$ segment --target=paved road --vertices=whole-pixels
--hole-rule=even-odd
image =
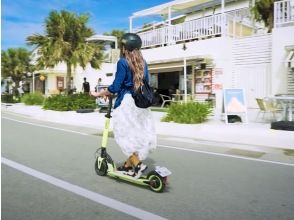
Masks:
[[[168,167],[173,173],[170,178],[168,187],[164,193],[158,194],[147,189],[109,178],[97,176],[93,168],[95,150],[100,145],[101,137],[96,130],[43,122],[2,113],[2,220],[9,220],[20,219],[24,220],[75,219],[135,219],[139,218],[152,219],[227,219],[293,219],[294,213],[294,161],[292,152],[271,149],[239,150],[232,146],[222,143],[207,143],[194,140],[183,140],[170,137],[160,137],[158,149],[152,153],[147,161],[149,167],[160,165]],[[116,161],[121,162],[125,159],[112,138],[110,138],[108,151]]]

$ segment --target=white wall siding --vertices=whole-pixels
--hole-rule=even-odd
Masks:
[[[82,67],[77,67],[75,71],[75,75],[74,84],[77,89],[77,91],[81,91],[82,87],[83,79],[85,76],[90,84],[90,89],[93,90],[97,83],[99,77],[100,78],[102,79],[102,84],[109,85],[113,82],[116,70],[116,64],[108,63],[102,63],[100,69],[95,69],[93,68],[89,65],[87,65],[85,69],[80,68]],[[105,75],[110,73],[114,74],[111,76],[106,76],[108,75]]]
[[[288,76],[287,83],[288,81],[287,86],[287,93],[294,94],[294,70],[290,71],[289,69],[288,74]]]
[[[235,81],[234,83],[236,88],[244,88],[245,90],[247,105],[250,108],[255,108],[257,107],[256,98],[262,98],[268,96],[270,93],[271,84],[269,83],[270,81],[270,72],[271,64],[255,64],[253,65],[247,65],[249,66],[244,65],[235,67],[234,72],[235,70],[234,76],[235,74]]]
[[[237,65],[259,64],[271,63],[272,42],[270,33],[265,35],[260,35],[254,36],[235,39],[234,38],[233,45],[233,64],[239,66]]]
[[[255,98],[264,97],[270,95],[271,87],[271,68],[272,46],[272,38],[270,34],[264,35],[235,39],[233,40],[232,59],[233,68],[232,83],[232,88],[244,88],[246,94],[247,104],[249,108],[256,108],[257,106]]]

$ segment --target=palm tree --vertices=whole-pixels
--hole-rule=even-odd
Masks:
[[[263,21],[268,30],[269,34],[271,32],[273,27],[274,9],[274,2],[279,1],[277,0],[256,0],[255,4],[252,8],[252,12],[255,19],[257,22]]]
[[[11,78],[15,83],[15,89],[19,87],[19,82],[25,77],[27,73],[32,72],[33,68],[31,64],[31,54],[27,49],[23,48],[10,48],[6,51],[2,50],[1,53],[1,72],[3,77],[11,77]],[[15,94],[16,90],[14,90]]]
[[[86,25],[89,19],[89,15],[85,14],[77,15],[71,12],[61,10],[63,11],[51,11],[45,22],[45,35],[37,34],[27,37],[27,43],[30,45],[37,45],[37,55],[38,53],[37,64],[37,68],[51,68],[61,62],[65,62],[67,67],[66,86],[66,93],[68,94],[70,87],[70,81],[72,73],[72,69],[78,65],[85,69],[86,65],[90,63],[93,68],[99,68],[102,62],[103,57],[102,55],[100,46],[94,43],[88,42],[85,40],[90,36],[94,35],[94,31]]]

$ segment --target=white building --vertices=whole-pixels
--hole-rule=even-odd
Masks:
[[[269,96],[279,93],[294,93],[293,70],[293,56],[294,34],[294,0],[275,2],[275,24],[272,34],[267,34],[267,30],[262,25],[255,22],[249,11],[253,1],[243,0],[235,1],[229,0],[225,1],[217,0],[177,0],[133,13],[130,19],[130,31],[138,33],[141,37],[143,42],[143,54],[149,66],[153,86],[159,89],[160,93],[174,93],[177,88],[188,97],[198,100],[204,100],[212,95],[216,95],[216,112],[221,114],[223,98],[222,93],[223,88],[245,88],[247,107],[252,108],[257,107],[255,98]],[[140,28],[135,27],[134,22],[145,17],[156,16],[164,19],[160,22],[155,22]]]

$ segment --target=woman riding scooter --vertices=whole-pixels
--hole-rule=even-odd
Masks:
[[[149,81],[149,74],[147,64],[143,58],[140,50],[142,42],[138,34],[128,33],[123,35],[121,43],[121,57],[117,64],[117,69],[114,81],[107,89],[101,92],[91,92],[92,95],[96,97],[107,96],[117,93],[117,97],[114,105],[113,120],[113,129],[115,140],[122,150],[122,151],[128,158],[124,164],[116,169],[136,178],[140,177],[147,167],[142,161],[146,159],[150,151],[154,150],[156,147],[156,138],[154,121],[150,109],[138,108],[135,104],[132,94],[142,85],[143,78]]]

